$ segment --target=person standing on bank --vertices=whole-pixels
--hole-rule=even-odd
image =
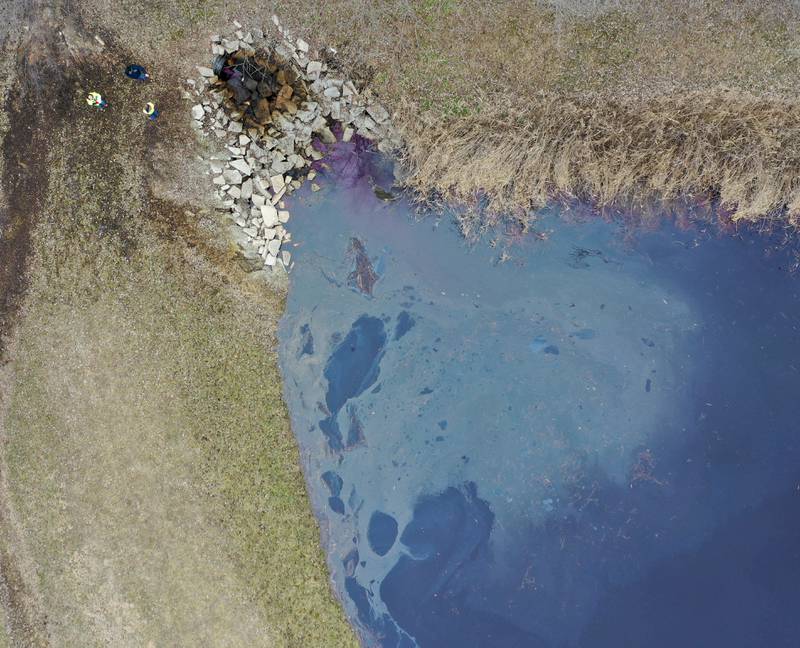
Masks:
[[[125,70],[125,74],[130,78],[139,81],[149,81],[149,75],[144,67],[136,64],[128,65]]]
[[[108,106],[108,102],[98,92],[92,91],[87,94],[86,101],[88,105],[96,107],[101,110],[105,110]]]
[[[148,102],[143,109],[143,113],[147,116],[150,121],[155,121],[159,115],[159,111],[156,108],[154,102]]]

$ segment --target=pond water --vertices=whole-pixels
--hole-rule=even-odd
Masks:
[[[701,228],[680,231],[669,225],[631,237],[622,227],[598,219],[573,222],[552,211],[540,213],[539,236],[522,237],[510,250],[511,259],[498,264],[498,248],[466,244],[447,215],[415,220],[407,200],[381,201],[391,184],[391,166],[378,156],[340,147],[320,193],[303,190],[295,201],[292,225],[296,264],[279,339],[284,388],[337,593],[366,646],[452,647],[797,646],[800,629],[800,397],[800,280],[781,268],[781,255],[765,256],[763,239],[712,235]]]

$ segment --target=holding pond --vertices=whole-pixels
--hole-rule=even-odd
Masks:
[[[573,225],[552,212],[539,215],[549,240],[525,240],[510,251],[513,261],[496,266],[488,246],[468,247],[447,219],[414,220],[407,201],[379,201],[370,186],[390,186],[383,161],[369,154],[348,156],[345,148],[334,164],[333,188],[323,193],[301,192],[293,232],[297,263],[280,338],[285,394],[303,453],[312,499],[323,530],[336,587],[366,646],[454,646],[793,646],[800,627],[793,610],[798,597],[800,522],[800,445],[795,440],[800,374],[795,366],[800,315],[797,281],[762,256],[763,244],[665,228],[626,243],[618,226],[594,220]]]

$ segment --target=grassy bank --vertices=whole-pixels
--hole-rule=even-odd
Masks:
[[[128,57],[112,45],[96,55],[91,36],[73,24],[66,43],[79,54],[56,72],[29,60],[12,91],[21,101],[7,104],[10,129],[5,140],[6,163],[15,169],[4,178],[6,196],[18,196],[3,214],[3,223],[28,222],[30,237],[24,268],[25,288],[4,328],[0,429],[2,437],[0,552],[14,568],[19,588],[6,604],[13,645],[96,646],[212,645],[217,646],[355,646],[354,636],[330,590],[323,557],[281,391],[275,351],[275,331],[283,306],[285,285],[271,285],[246,273],[225,241],[209,201],[211,188],[178,94],[179,79],[165,74],[145,90],[119,73]],[[113,103],[105,114],[87,108],[82,98],[89,87],[100,89]],[[152,125],[141,114],[141,104],[151,96],[170,117]],[[38,89],[56,99],[40,111],[26,109]],[[35,200],[18,189],[35,186]],[[51,57],[65,56],[52,42]]]
[[[128,259],[99,248],[91,258],[75,254],[59,262],[58,278],[34,282],[28,296],[12,354],[16,379],[6,420],[6,458],[13,505],[22,523],[22,539],[37,569],[36,590],[48,617],[48,633],[54,645],[158,645],[178,636],[182,645],[348,645],[349,632],[328,589],[316,528],[307,502],[295,445],[282,403],[272,337],[279,297],[231,294],[221,282],[189,276],[170,257],[172,251],[147,241],[142,250]]]
[[[720,197],[734,219],[777,215],[794,223],[800,211],[800,134],[798,9],[789,2],[682,0],[675,2],[540,2],[457,0],[390,1],[371,8],[351,0],[332,1],[313,14],[312,26],[294,2],[279,3],[284,12],[340,48],[343,59],[369,63],[363,73],[397,111],[409,145],[409,161],[417,188],[465,201],[484,191],[497,209],[542,205],[549,195],[586,196],[601,204],[703,194]]]

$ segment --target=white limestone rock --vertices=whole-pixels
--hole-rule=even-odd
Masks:
[[[264,179],[260,177],[256,177],[254,180],[254,192],[266,197],[269,196],[269,183]]]
[[[389,119],[389,115],[385,108],[379,104],[371,104],[367,106],[366,111],[376,122],[381,123]]]
[[[229,170],[224,171],[223,176],[226,182],[231,185],[240,185],[242,182],[242,176],[238,170],[227,169]]]
[[[288,155],[294,154],[295,142],[295,135],[287,135],[277,141],[277,149]]]
[[[335,136],[331,130],[327,126],[319,131],[319,134],[322,140],[327,144],[333,144],[337,141]]]
[[[295,115],[298,120],[305,123],[309,123],[313,121],[316,116],[316,111],[308,110],[300,110]]]
[[[324,117],[320,115],[315,118],[311,125],[312,132],[318,132],[327,126],[327,121]]]
[[[270,202],[273,206],[279,203],[279,202],[287,190],[285,186],[279,190],[272,198]]]
[[[271,228],[278,224],[278,213],[276,208],[270,204],[266,204],[260,208],[262,220],[265,228]]]
[[[285,180],[283,175],[278,174],[270,177],[270,182],[273,192],[277,193],[284,188],[285,184]]]
[[[251,179],[247,179],[249,180],[244,181],[241,187],[241,198],[248,200],[252,197],[253,184]]]
[[[238,158],[231,161],[230,164],[231,167],[239,171],[244,175],[249,175],[253,172],[250,166],[244,159]]]

